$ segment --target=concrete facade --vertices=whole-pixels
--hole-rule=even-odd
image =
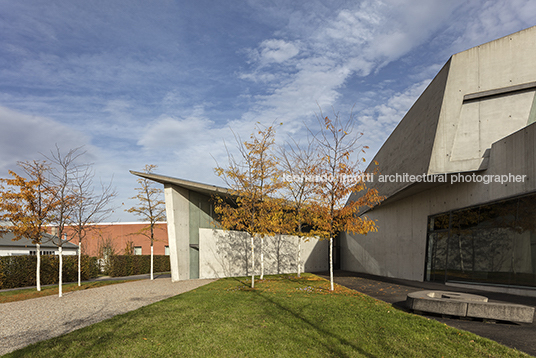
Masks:
[[[536,146],[536,67],[533,62],[536,57],[536,26],[452,56],[402,120],[374,158],[379,164],[378,168],[368,167],[369,171],[377,168],[382,176],[406,173],[410,175],[436,175],[436,182],[378,181],[379,175],[367,186],[376,188],[387,200],[362,214],[377,220],[379,231],[363,236],[341,235],[341,269],[420,281],[425,280],[427,257],[427,237],[430,216],[519,196],[536,192],[535,150]],[[460,183],[460,177],[474,176],[511,175],[508,182],[499,183],[467,182]],[[524,247],[529,257],[536,248],[529,232],[525,232]],[[534,270],[535,263],[531,262],[525,271]],[[514,273],[520,270],[512,263]]]

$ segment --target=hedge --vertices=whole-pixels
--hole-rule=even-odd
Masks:
[[[6,256],[0,257],[0,289],[36,286],[36,276],[37,256],[32,255],[24,256]],[[59,256],[55,255],[42,255],[41,260],[40,274],[41,280],[41,285],[54,284],[58,283]],[[74,282],[78,280],[78,256],[74,255],[63,255],[63,282]],[[99,271],[97,262],[97,258],[81,255],[81,279],[86,280],[97,277]]]
[[[113,277],[127,276],[150,273],[150,255],[114,255],[110,257],[107,269],[107,274]],[[161,255],[154,255],[153,270],[155,272],[166,272],[170,271],[170,263],[169,256]]]

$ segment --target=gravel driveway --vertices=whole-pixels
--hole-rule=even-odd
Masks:
[[[186,280],[172,283],[170,278],[159,278],[154,280],[144,280],[111,285],[97,288],[65,293],[63,297],[51,296],[16,302],[0,304],[0,356],[33,343],[55,337],[109,318],[182,293],[196,288],[214,281],[215,280]]]

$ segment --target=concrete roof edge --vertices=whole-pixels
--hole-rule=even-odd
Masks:
[[[151,174],[134,171],[130,170],[129,172],[134,175],[151,180],[158,182],[162,184],[169,184],[185,188],[185,189],[204,193],[219,194],[226,196],[230,196],[234,193],[232,189],[221,187],[215,185],[205,184],[201,183],[178,178],[171,177],[158,174]]]

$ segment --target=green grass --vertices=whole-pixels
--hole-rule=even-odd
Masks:
[[[306,274],[301,279],[291,276],[270,276],[262,281],[256,281],[256,289],[249,289],[249,279],[223,279],[202,287],[56,338],[35,344],[7,355],[6,357],[271,357],[505,357],[527,357],[524,353],[510,349],[495,342],[464,331],[460,331],[435,321],[396,310],[392,306],[340,286],[331,294],[328,282],[316,276]]]
[[[53,295],[57,295],[59,291],[58,285],[41,286],[41,291],[38,292],[36,288],[30,288],[13,290],[0,292],[0,303],[3,303],[19,301],[35,298]],[[64,293],[109,285],[134,281],[132,280],[120,280],[116,281],[102,281],[82,282],[80,288],[77,283],[62,284],[62,292]]]

